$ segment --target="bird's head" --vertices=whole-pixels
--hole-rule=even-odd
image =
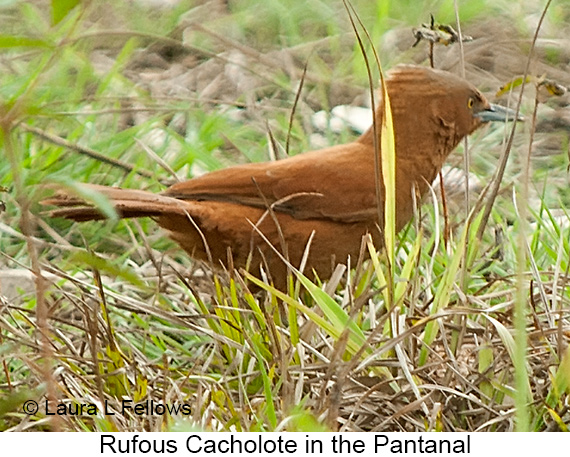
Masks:
[[[449,136],[451,149],[465,136],[471,133],[483,124],[492,121],[522,120],[513,110],[489,103],[482,93],[467,81],[449,72],[419,66],[401,65],[394,68],[389,74],[387,84],[394,120],[396,135],[424,142],[434,135]]]

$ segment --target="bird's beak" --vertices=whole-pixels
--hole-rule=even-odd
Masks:
[[[484,122],[496,121],[503,122],[515,120],[519,121],[523,121],[524,117],[520,113],[517,117],[517,113],[513,110],[499,105],[493,104],[489,104],[489,106],[474,115],[477,116]]]

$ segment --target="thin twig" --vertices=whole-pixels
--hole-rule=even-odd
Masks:
[[[516,120],[513,124],[510,135],[495,176],[492,182],[490,195],[484,210],[482,220],[477,233],[477,239],[481,240],[489,218],[493,205],[498,194],[501,182],[505,172],[506,166],[512,147],[517,125]],[[540,29],[544,20],[546,13],[552,1],[548,0],[544,8],[535,31],[531,44],[524,72],[519,96],[517,101],[515,119],[519,116],[521,106],[528,75],[530,70],[530,66]]]
[[[149,178],[153,178],[155,174],[143,169],[135,169],[135,167],[125,162],[108,157],[90,148],[73,143],[60,137],[46,132],[36,127],[21,123],[19,127],[49,141],[54,144],[67,148],[79,153],[90,157],[103,163],[105,163],[124,170],[130,173],[133,172],[141,176]]]
[[[287,155],[289,155],[289,148],[294,117],[298,103],[299,102],[307,72],[308,64],[308,60],[307,58],[300,81],[298,89],[296,92],[294,102],[291,110],[288,127],[286,141],[285,150]]]

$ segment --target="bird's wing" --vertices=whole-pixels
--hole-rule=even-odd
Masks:
[[[188,181],[176,184],[165,191],[163,195],[183,200],[229,202],[253,207],[264,208],[271,206],[276,211],[289,214],[298,219],[316,218],[347,222],[375,219],[377,215],[373,159],[373,152],[359,142],[310,152],[277,162],[241,165],[213,172]]]

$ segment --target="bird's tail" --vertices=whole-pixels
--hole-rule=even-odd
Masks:
[[[187,214],[187,206],[185,202],[174,198],[152,193],[147,191],[117,188],[97,185],[85,184],[81,189],[87,194],[101,194],[109,200],[120,218],[130,218],[159,216],[169,214],[176,214],[183,215]],[[57,206],[58,208],[48,212],[49,217],[60,217],[76,221],[84,221],[105,219],[107,217],[101,209],[71,192],[59,189],[53,196],[42,201],[43,205]]]

